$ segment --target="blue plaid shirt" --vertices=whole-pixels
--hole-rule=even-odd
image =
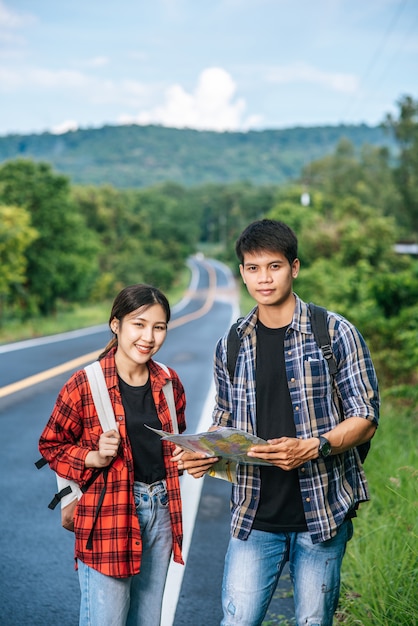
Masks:
[[[333,429],[341,420],[327,364],[313,336],[307,304],[295,295],[296,301],[295,313],[286,334],[284,344],[286,370],[297,437],[302,438],[316,437]],[[367,482],[356,448],[344,453],[307,462],[299,468],[299,479],[307,526],[314,543],[325,541],[334,536],[348,513],[363,501],[370,500]],[[237,360],[233,384],[231,385],[227,368],[227,333],[218,341],[215,354],[216,405],[213,414],[213,423],[220,426],[234,427],[257,435],[256,404],[256,336],[257,310],[256,306],[238,326],[241,344]],[[356,328],[340,315],[328,311],[328,324],[334,353],[338,366],[336,380],[342,400],[344,419],[356,416],[378,423],[379,415],[379,396],[377,380],[370,354],[363,338]],[[246,539],[251,531],[260,496],[260,475],[258,467],[238,465],[238,483],[233,485],[231,505],[231,534],[240,539]]]

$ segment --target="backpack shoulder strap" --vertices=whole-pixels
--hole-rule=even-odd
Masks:
[[[163,392],[165,396],[169,410],[171,418],[173,429],[174,435],[179,433],[177,417],[173,389],[172,382],[171,378],[168,378],[163,388]],[[164,364],[160,362],[155,361],[166,373],[166,374],[170,375],[168,367]]]
[[[95,362],[85,367],[86,372],[90,387],[94,402],[103,432],[110,430],[117,429],[113,408],[110,399],[108,390],[102,369],[99,362],[95,360]]]
[[[237,328],[239,324],[241,317],[238,321],[231,325],[228,333],[227,342],[227,367],[231,384],[233,383],[235,368],[238,354],[240,346],[240,340],[237,332]]]
[[[103,432],[117,428],[113,409],[104,377],[102,369],[99,362],[95,361],[85,367],[86,373],[94,402]],[[34,463],[38,470],[47,465],[47,461],[42,457]],[[54,508],[55,505],[49,508]]]
[[[327,320],[327,310],[324,308],[313,303],[308,304],[311,314],[311,324],[315,339],[323,354],[327,362],[332,380],[338,396],[338,403],[340,414],[343,415],[342,401],[339,392],[335,377],[337,370],[337,363],[332,350]],[[365,460],[371,447],[370,441],[358,445],[357,448],[362,464]]]
[[[337,364],[332,349],[327,320],[327,311],[325,308],[310,302],[309,307],[311,315],[311,324],[316,343],[320,348],[327,363],[331,376],[334,377],[337,372]]]

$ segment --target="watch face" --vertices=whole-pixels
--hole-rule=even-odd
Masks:
[[[331,452],[331,446],[329,442],[326,438],[322,437],[320,437],[319,454],[323,457],[327,457]]]

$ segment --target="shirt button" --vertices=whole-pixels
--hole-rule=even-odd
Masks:
[[[310,502],[310,498],[308,498],[310,497],[306,498],[306,502],[310,503],[308,502]]]
[[[135,545],[139,546],[141,544],[139,543],[141,542],[137,541],[136,540]]]
[[[124,419],[122,418],[124,417],[120,416],[118,417],[119,421],[122,421]]]
[[[292,377],[290,380],[292,383],[295,382],[295,378]]]
[[[297,411],[299,411],[299,406],[296,406],[295,409]]]
[[[302,474],[303,473],[305,472],[305,468],[303,466],[301,469]]]
[[[287,353],[290,357],[292,353],[292,351],[289,351]]]

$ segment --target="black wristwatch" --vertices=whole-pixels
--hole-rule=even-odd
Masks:
[[[328,457],[331,453],[332,451],[330,442],[325,437],[321,436],[319,436],[319,442],[318,452],[320,457],[324,458]]]

